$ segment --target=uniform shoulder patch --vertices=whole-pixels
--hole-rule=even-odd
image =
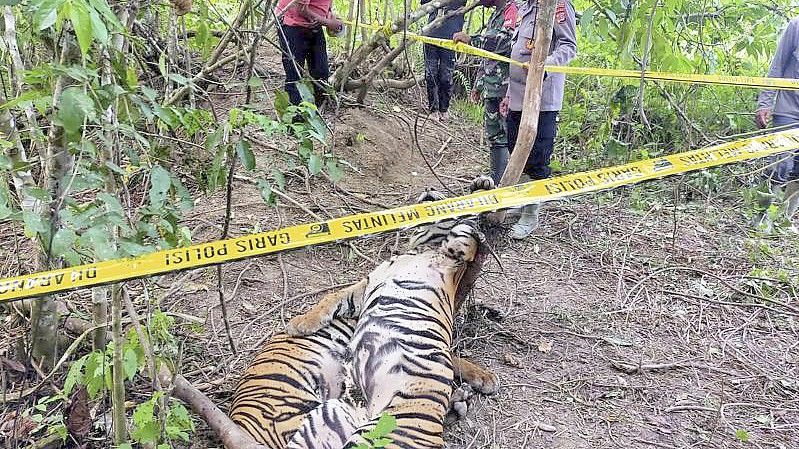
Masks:
[[[558,23],[563,23],[567,20],[567,16],[566,5],[565,0],[562,0],[557,3],[555,14],[555,17]]]
[[[520,21],[520,17],[518,17],[518,9],[514,2],[509,2],[507,6],[503,12],[503,27],[506,28],[513,29],[517,27]]]

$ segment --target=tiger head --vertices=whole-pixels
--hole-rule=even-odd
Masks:
[[[472,220],[460,220],[457,225],[452,228],[450,232],[442,243],[441,250],[444,255],[458,264],[464,264],[473,261],[477,254],[482,239],[482,235],[478,229],[477,224]]]

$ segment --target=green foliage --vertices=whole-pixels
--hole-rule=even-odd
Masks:
[[[396,418],[388,414],[383,413],[380,417],[374,428],[361,435],[366,441],[365,443],[359,443],[354,449],[375,449],[385,447],[393,441],[386,437],[397,427],[396,422]]]
[[[739,429],[735,431],[735,438],[744,443],[745,443],[749,442],[750,438],[749,434],[746,430],[740,429]]]
[[[133,428],[131,432],[132,439],[141,444],[178,441],[189,442],[189,432],[194,431],[195,425],[186,408],[180,403],[173,400],[166,413],[166,422],[162,432],[162,428],[157,411],[158,405],[163,396],[163,392],[156,392],[150,399],[138,405],[135,409],[132,416]],[[165,447],[172,447],[168,443]]]

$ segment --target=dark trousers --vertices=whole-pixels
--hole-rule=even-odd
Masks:
[[[449,108],[452,90],[455,55],[454,51],[428,44],[424,44],[425,72],[425,76],[429,108],[431,112],[446,112]]]
[[[771,162],[775,164],[771,166],[767,169],[766,173],[771,181],[777,184],[782,184],[794,180],[799,180],[799,151],[778,154],[771,157]],[[778,115],[772,116],[772,124],[776,127],[786,127],[786,129],[790,129],[799,127],[799,122],[786,116]]]
[[[314,86],[314,100],[318,106],[322,99],[324,88],[322,83],[326,83],[330,74],[325,36],[322,28],[309,28],[298,26],[290,26],[281,24],[278,33],[282,54],[282,61],[286,76],[285,88],[292,104],[297,105],[303,100],[298,89],[297,85],[301,78],[300,71],[307,65],[307,69]]]
[[[539,115],[538,124],[538,130],[533,148],[529,155],[523,172],[527,174],[533,179],[544,179],[550,177],[551,171],[549,166],[551,157],[554,147],[554,140],[556,136],[558,111],[541,111]],[[509,111],[506,120],[507,126],[508,148],[510,153],[512,153],[518,137],[522,111]]]

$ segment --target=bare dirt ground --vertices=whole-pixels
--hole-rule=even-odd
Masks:
[[[520,242],[504,240],[494,248],[502,265],[491,259],[464,309],[457,338],[458,352],[490,367],[501,377],[498,395],[473,399],[467,418],[449,428],[446,438],[451,449],[490,448],[799,448],[799,302],[796,289],[799,240],[792,233],[764,239],[750,235],[738,195],[687,198],[689,176],[544,205],[542,226],[531,238]],[[341,244],[325,245],[224,265],[224,283],[235,353],[228,347],[216,290],[214,267],[161,277],[150,294],[161,309],[196,317],[202,326],[185,322],[177,330],[182,342],[181,371],[225,409],[238,376],[262,343],[331,288],[358,280],[384,259],[403,248],[403,236],[392,232]],[[473,176],[486,170],[487,152],[480,147],[480,126],[456,120],[446,126],[429,122],[418,128],[419,144],[433,170],[426,164],[412,138],[414,96],[401,103],[381,96],[369,107],[325,112],[334,127],[335,152],[352,166],[336,187],[322,177],[308,179],[300,170],[288,171],[286,195],[276,208],[264,205],[255,187],[244,177],[235,183],[232,231],[233,235],[409,203],[425,186],[440,187],[439,179],[458,193]],[[223,191],[201,199],[185,220],[197,242],[218,238],[224,214]],[[282,153],[256,147],[259,169],[268,172],[272,164],[282,164]],[[220,447],[202,428],[190,447]]]

